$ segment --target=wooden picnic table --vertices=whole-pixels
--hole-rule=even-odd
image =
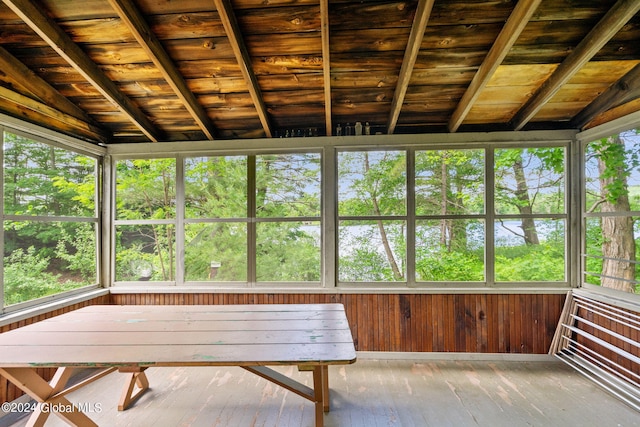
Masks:
[[[0,373],[38,402],[54,408],[63,407],[65,411],[34,411],[31,421],[34,425],[42,425],[50,412],[54,413],[73,425],[96,426],[84,412],[65,397],[69,393],[106,374],[117,370],[127,376],[117,409],[124,410],[149,387],[144,370],[150,367],[187,366],[239,366],[314,402],[316,426],[323,426],[323,413],[329,411],[328,365],[353,363],[356,359],[354,344],[342,304],[257,304],[253,305],[138,306],[94,305],[0,334]],[[313,389],[268,368],[275,365],[294,365],[313,372]],[[78,385],[67,387],[73,368],[106,368]],[[49,383],[36,372],[43,367],[57,367],[56,374]]]

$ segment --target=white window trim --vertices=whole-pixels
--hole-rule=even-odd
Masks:
[[[4,307],[4,285],[0,286],[0,317],[5,318],[5,314],[29,312],[34,307],[51,306],[73,300],[83,300],[84,296],[93,292],[102,287],[104,268],[104,262],[100,260],[101,233],[102,225],[101,217],[104,207],[101,203],[101,184],[105,180],[98,175],[103,171],[102,162],[103,157],[106,153],[106,148],[78,139],[70,137],[40,126],[34,125],[4,114],[0,113],[0,137],[4,142],[4,133],[9,132],[30,139],[34,141],[70,151],[96,159],[96,176],[95,213],[93,217],[48,216],[26,215],[4,215],[4,198],[0,198],[0,212],[3,216],[2,220],[22,220],[46,222],[78,222],[95,223],[98,231],[96,241],[97,283],[68,291],[23,302]],[[0,260],[0,283],[4,284],[4,256]],[[4,233],[0,233],[0,247],[4,249]],[[4,165],[4,150],[0,150],[0,163]]]
[[[575,131],[534,131],[530,132],[501,132],[480,134],[394,135],[355,136],[190,142],[186,143],[142,143],[120,144],[107,147],[111,167],[111,186],[115,188],[114,173],[116,161],[135,158],[176,158],[179,166],[183,157],[196,156],[253,155],[294,152],[312,152],[317,151],[322,153],[322,281],[318,283],[255,283],[255,266],[249,266],[248,282],[184,282],[180,272],[184,261],[181,251],[177,255],[176,282],[149,283],[108,281],[113,290],[148,290],[156,286],[164,292],[172,286],[178,290],[207,292],[240,291],[251,292],[255,291],[344,292],[452,292],[564,292],[576,284],[573,280],[576,249],[573,242],[567,239],[565,251],[567,259],[566,281],[545,283],[533,282],[520,283],[512,282],[424,282],[416,283],[413,270],[409,268],[406,282],[362,283],[345,283],[337,281],[337,192],[333,190],[337,185],[337,152],[344,150],[368,150],[397,149],[406,150],[410,159],[417,149],[453,149],[486,148],[489,157],[496,148],[515,148],[523,143],[528,147],[561,145],[566,147],[566,213],[558,216],[566,218],[566,234],[573,237],[575,224],[572,220],[573,202],[569,196],[573,183],[570,173],[574,168]],[[487,202],[486,240],[492,242],[494,216],[492,202]],[[486,186],[492,188],[492,159],[488,157],[486,161]],[[182,203],[184,196],[182,185],[176,184],[177,203]],[[494,276],[492,262],[486,266],[488,278]],[[111,242],[110,258],[115,259],[113,236]],[[407,218],[415,220],[415,212],[411,210],[407,212]],[[177,218],[176,239],[180,240],[180,229]],[[408,179],[407,192],[411,191],[412,180]],[[408,249],[407,257],[412,256],[413,246]],[[493,245],[487,245],[488,250],[493,250]],[[486,259],[493,259],[490,252]],[[248,250],[254,250],[250,244]],[[111,263],[112,275],[114,267]],[[113,188],[110,193],[113,198]]]

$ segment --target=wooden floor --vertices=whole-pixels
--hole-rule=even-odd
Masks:
[[[354,365],[330,367],[331,412],[325,415],[325,426],[369,427],[384,426],[613,426],[640,426],[640,414],[554,358],[547,361],[383,360],[360,358]],[[134,406],[123,412],[118,412],[116,407],[124,377],[114,373],[68,396],[72,402],[90,405],[99,410],[88,415],[101,426],[169,427],[182,426],[313,426],[313,404],[240,368],[150,368],[147,372],[151,388]],[[310,383],[311,374],[287,367],[277,369],[303,382]],[[0,426],[25,427],[27,419],[0,418]],[[64,426],[56,417],[50,417],[48,426]]]

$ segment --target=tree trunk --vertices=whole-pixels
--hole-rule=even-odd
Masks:
[[[514,174],[516,182],[516,190],[515,194],[517,202],[517,207],[520,214],[527,215],[532,214],[531,202],[528,191],[528,187],[521,157],[513,165]],[[535,224],[534,219],[529,217],[522,219],[521,225],[523,232],[526,245],[539,245],[539,240]]]
[[[601,224],[602,236],[602,254],[603,258],[601,286],[628,292],[634,292],[635,264],[628,261],[635,261],[635,243],[633,231],[633,219],[629,216],[609,216],[602,218]],[[601,212],[630,212],[630,206],[628,192],[628,183],[622,166],[616,166],[612,174],[611,166],[607,166],[604,158],[598,157],[598,164],[603,203],[601,205]],[[623,191],[613,200],[607,196],[607,189],[615,182],[622,183]],[[609,144],[624,144],[618,136],[607,139]],[[617,165],[625,164],[620,162],[611,162]]]
[[[404,278],[404,274],[400,269],[396,261],[382,220],[378,220],[377,225],[380,233],[382,244],[384,248],[385,254],[392,269],[395,280],[401,280]],[[374,208],[374,212],[377,216],[381,216],[381,212],[375,190],[371,190],[370,194]],[[368,153],[365,153],[365,172],[369,173],[370,167]]]
[[[462,251],[466,250],[468,241],[467,231],[466,226],[468,221],[461,220],[453,221],[452,219],[450,226],[451,227],[450,236],[451,241],[450,245],[451,251]],[[465,213],[464,198],[458,197],[455,202],[454,212],[459,213]],[[463,183],[461,178],[458,175],[455,180],[456,194],[462,194]]]

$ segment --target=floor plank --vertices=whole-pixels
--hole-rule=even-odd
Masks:
[[[439,360],[378,360],[361,358],[353,365],[329,367],[332,411],[325,415],[325,425],[354,427],[423,426],[547,426],[551,425],[580,426],[640,426],[640,414],[559,361],[552,360],[548,362]],[[117,412],[117,403],[124,377],[116,372],[67,396],[73,402],[101,406],[101,410],[88,415],[101,426],[199,427],[222,426],[313,426],[314,416],[313,405],[304,399],[240,368],[195,367],[191,368],[151,368],[146,371],[151,389],[126,411]],[[300,372],[294,367],[277,367],[273,369],[311,386],[311,372]],[[2,417],[0,427],[22,427],[26,425],[26,418]],[[46,426],[56,427],[65,425],[56,417],[51,417]]]

